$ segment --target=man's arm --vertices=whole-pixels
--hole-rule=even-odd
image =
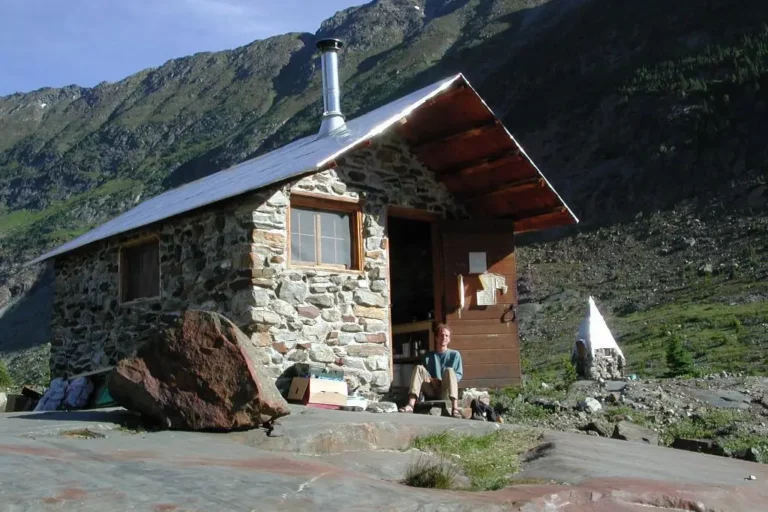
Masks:
[[[456,357],[454,361],[453,368],[457,378],[457,382],[461,380],[463,376],[463,365],[461,356],[460,352],[456,351]]]

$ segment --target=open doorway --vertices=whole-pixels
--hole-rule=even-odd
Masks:
[[[432,222],[390,215],[387,220],[389,244],[392,335],[393,388],[402,388],[408,387],[412,369],[426,352],[432,348],[432,323],[435,316],[435,302],[433,238]]]

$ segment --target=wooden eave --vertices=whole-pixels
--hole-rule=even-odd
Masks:
[[[474,90],[466,83],[459,83],[409,114],[406,123],[401,123],[395,128],[407,142],[411,150],[448,190],[476,217],[513,219],[516,233],[540,230],[575,224],[578,220],[533,162]]]

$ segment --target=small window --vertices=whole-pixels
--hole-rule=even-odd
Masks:
[[[120,253],[121,302],[127,302],[139,299],[158,297],[160,294],[159,241],[155,239],[138,245],[122,247]]]
[[[292,205],[290,223],[290,251],[291,263],[299,265],[320,266],[348,269],[356,269],[358,257],[355,255],[358,248],[358,214],[357,205],[343,205],[345,211]]]

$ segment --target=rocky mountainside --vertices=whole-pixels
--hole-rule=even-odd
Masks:
[[[560,355],[566,354],[589,294],[594,295],[612,327],[617,329],[632,369],[656,375],[664,373],[663,348],[666,338],[681,336],[700,365],[716,368],[727,365],[766,370],[768,364],[755,349],[768,346],[766,192],[768,87],[768,4],[759,0],[616,1],[612,0],[377,0],[338,13],[323,23],[316,35],[342,38],[347,43],[341,58],[344,112],[352,117],[447,75],[461,70],[502,118],[584,222],[577,228],[524,239],[520,254],[522,328],[529,371],[556,371]],[[314,50],[315,35],[295,33],[269,38],[230,51],[196,54],[93,88],[49,88],[0,98],[0,353],[14,361],[20,348],[46,343],[45,314],[51,291],[49,274],[20,264],[161,191],[217,171],[317,130],[321,106],[319,63]]]

